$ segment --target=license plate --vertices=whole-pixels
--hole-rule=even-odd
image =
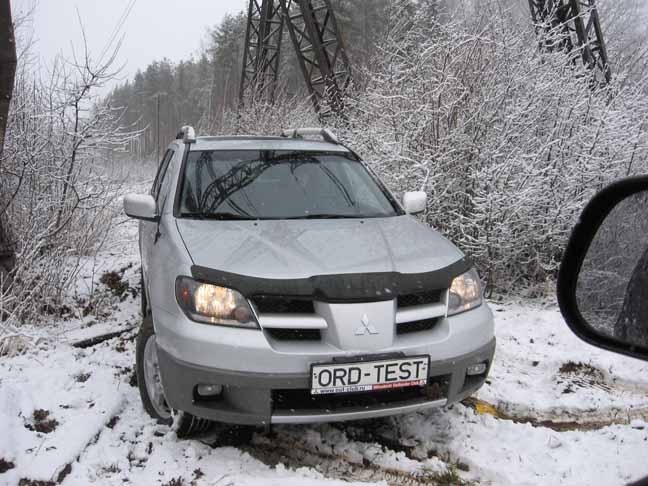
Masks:
[[[429,356],[415,356],[407,358],[345,363],[332,363],[312,365],[311,370],[311,395],[376,391],[417,386],[423,386],[427,383],[429,362]]]

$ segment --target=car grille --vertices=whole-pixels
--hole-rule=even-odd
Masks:
[[[287,314],[313,314],[314,312],[313,300],[297,299],[289,297],[271,296],[260,295],[252,298],[253,301],[257,309],[260,314],[276,314],[280,313]]]
[[[402,295],[398,296],[397,303],[398,308],[404,308],[435,303],[439,303],[442,299],[445,290],[434,290],[419,293]]]
[[[314,305],[312,300],[306,299],[299,299],[291,297],[262,295],[252,297],[253,301],[260,313],[299,313],[310,314],[314,313]],[[434,290],[419,293],[400,295],[397,299],[398,308],[404,308],[435,303],[439,303],[443,299],[444,290]]]
[[[434,318],[430,318],[416,321],[400,323],[396,325],[396,334],[399,335],[416,332],[419,332],[433,329],[435,325],[439,322],[440,318],[435,316]]]
[[[294,329],[272,328],[266,328],[265,331],[274,339],[282,341],[319,341],[321,338],[321,334],[319,329]]]
[[[289,296],[257,295],[251,299],[262,320],[264,316],[286,319],[281,326],[274,327],[273,325],[263,326],[267,336],[277,341],[319,341],[323,338],[321,331],[308,326],[301,327],[301,316],[315,315],[315,307],[312,299]],[[445,314],[445,290],[433,290],[429,291],[402,295],[397,298],[397,312],[409,314],[406,322],[398,322],[395,326],[395,335],[403,335],[432,330]],[[415,307],[431,306],[431,309],[415,309]],[[399,321],[407,319],[404,315],[400,315]],[[441,310],[439,304],[444,306]],[[436,303],[436,308],[432,305]]]

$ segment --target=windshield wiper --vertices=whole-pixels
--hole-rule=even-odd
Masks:
[[[192,218],[208,220],[254,220],[259,219],[250,216],[244,215],[238,213],[226,212],[189,212],[185,213],[181,213],[181,217],[188,218]]]

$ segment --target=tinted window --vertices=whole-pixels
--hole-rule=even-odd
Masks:
[[[180,205],[181,217],[202,217],[222,219],[268,219],[385,217],[400,214],[399,209],[361,163],[341,154],[319,152],[257,151],[196,151],[190,153],[186,161]]]

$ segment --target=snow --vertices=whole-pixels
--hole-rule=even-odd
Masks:
[[[533,413],[535,417],[567,420],[605,418],[617,414],[648,413],[648,363],[618,355],[589,345],[572,334],[565,324],[557,308],[512,304],[504,305],[491,303],[496,319],[496,335],[498,340],[497,355],[490,374],[491,385],[487,385],[480,390],[479,397],[512,413],[521,414]],[[561,366],[568,362],[583,363],[592,370],[593,376],[576,373],[560,373]]]
[[[127,329],[139,320],[139,297],[130,296],[125,300],[114,299],[106,304],[107,316],[100,320],[83,316],[43,327],[27,327],[27,334],[42,338],[25,355],[0,359],[0,457],[16,465],[0,476],[0,485],[16,485],[21,478],[58,481],[67,486],[95,484],[166,484],[179,477],[187,484],[276,485],[423,484],[449,471],[477,484],[505,485],[621,485],[648,474],[645,453],[648,441],[648,364],[594,348],[572,336],[555,306],[531,301],[491,303],[496,318],[497,352],[488,382],[476,396],[491,407],[475,407],[474,402],[383,420],[356,423],[276,427],[272,436],[257,434],[251,446],[212,448],[208,438],[181,442],[166,427],[155,423],[142,409],[137,388],[130,385],[133,372],[135,331]],[[118,226],[111,242],[96,262],[80,276],[79,294],[88,288],[87,276],[109,270],[120,270],[134,289],[140,281],[135,222],[126,222]],[[45,409],[58,423],[50,433],[33,431],[35,410]],[[119,336],[83,349],[71,344],[116,328],[126,331]]]
[[[120,384],[113,375],[113,369],[101,366],[94,354],[89,361],[85,352],[66,346],[56,346],[13,359],[2,367],[2,419],[0,423],[0,456],[9,457],[18,465],[15,473],[23,477],[46,479],[54,478],[66,464],[73,461],[93,438],[123,406],[124,398],[120,390]],[[25,428],[36,408],[50,411],[50,417],[58,421],[59,425],[50,433],[41,435]],[[84,383],[78,381],[84,373],[91,373]]]

